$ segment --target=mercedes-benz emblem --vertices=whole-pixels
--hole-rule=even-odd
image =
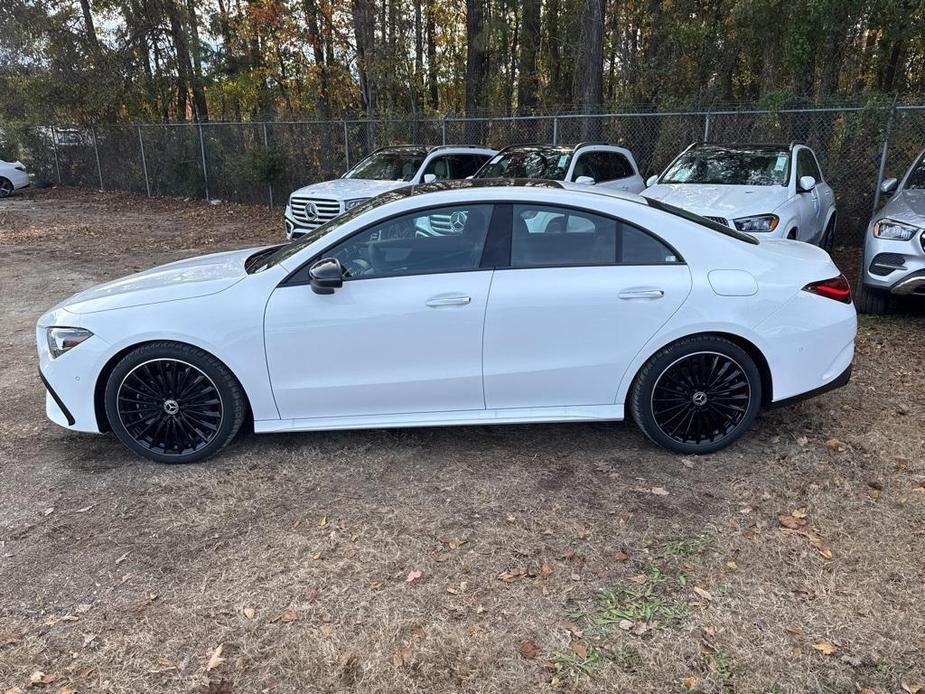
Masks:
[[[318,208],[314,202],[307,202],[305,209],[305,216],[310,222],[318,218]]]
[[[173,399],[166,399],[163,404],[163,408],[165,413],[172,416],[178,414],[179,410],[179,405],[177,401]]]
[[[466,212],[462,211],[455,211],[450,216],[450,229],[456,233],[460,233],[465,227],[467,216]]]
[[[698,407],[702,407],[707,403],[708,399],[707,394],[701,391],[698,391],[693,394],[692,399],[693,404]]]

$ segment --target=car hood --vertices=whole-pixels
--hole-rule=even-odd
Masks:
[[[681,184],[656,184],[640,193],[645,197],[656,199],[703,216],[719,216],[730,219],[773,212],[778,207],[786,200],[788,195],[787,188],[781,186]]]
[[[196,257],[171,263],[95,286],[74,295],[55,307],[77,314],[84,314],[209,295],[223,291],[247,276],[244,266],[246,259],[260,248],[251,248]]]
[[[886,217],[918,226],[925,226],[925,190],[919,189],[912,189],[899,192],[882,208],[879,217]]]
[[[341,178],[310,185],[300,188],[293,192],[292,196],[310,197],[316,195],[341,200],[372,197],[395,189],[411,185],[410,182],[404,181],[357,179]]]

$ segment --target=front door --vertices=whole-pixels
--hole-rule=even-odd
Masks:
[[[510,269],[496,270],[492,283],[485,323],[484,371],[486,404],[489,409],[559,406],[612,405],[625,370],[643,345],[679,308],[692,288],[689,270],[669,247],[649,233],[623,222],[584,211],[536,205],[513,205]]]
[[[407,214],[362,230],[322,254],[339,259],[349,274],[343,286],[330,295],[315,294],[308,285],[281,286],[270,296],[265,315],[265,334],[269,373],[277,405],[283,420],[484,409],[481,358],[483,324],[492,271],[479,269],[493,206],[463,204]]]

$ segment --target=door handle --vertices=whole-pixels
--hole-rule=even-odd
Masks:
[[[621,291],[618,295],[619,298],[624,300],[641,299],[658,299],[664,297],[664,291],[656,288],[636,288]]]
[[[426,305],[430,307],[435,307],[465,305],[469,304],[472,299],[468,296],[441,296],[433,297],[426,302]]]

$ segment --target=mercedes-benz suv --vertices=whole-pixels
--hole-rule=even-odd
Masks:
[[[340,178],[299,188],[291,194],[284,214],[287,239],[297,238],[313,230],[322,224],[382,193],[406,186],[445,180],[464,179],[472,175],[498,151],[478,146],[452,145],[431,146],[403,145],[384,147],[378,149],[355,165]]]

